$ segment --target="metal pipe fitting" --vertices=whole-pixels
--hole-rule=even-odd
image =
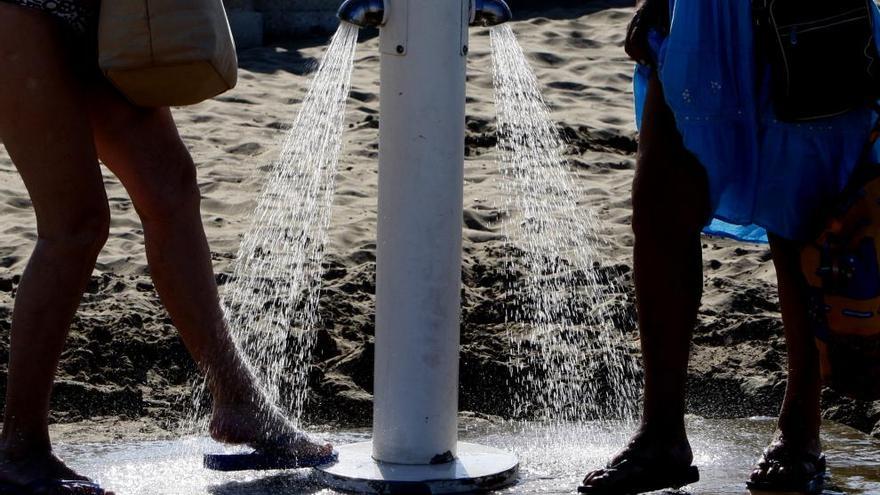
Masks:
[[[378,27],[384,25],[386,20],[385,0],[345,0],[337,12],[337,17],[341,20],[362,27]]]
[[[505,23],[512,20],[513,16],[511,9],[504,0],[475,0],[471,26],[493,26]]]

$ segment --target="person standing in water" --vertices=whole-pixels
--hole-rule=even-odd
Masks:
[[[47,428],[51,387],[68,329],[109,231],[110,213],[99,164],[99,159],[123,182],[142,221],[150,272],[159,294],[190,353],[205,374],[214,401],[210,429],[212,437],[221,442],[250,445],[302,457],[328,455],[332,447],[310,441],[265,400],[240,357],[224,323],[209,250],[200,215],[200,197],[193,160],[180,138],[169,108],[141,109],[130,104],[98,73],[95,48],[99,0],[0,0],[0,137],[27,188],[34,207],[38,233],[36,246],[18,285],[13,314],[4,421],[0,445],[0,489],[22,488],[22,492],[96,494],[105,493],[53,455]]]
[[[776,118],[767,74],[755,44],[752,2],[748,0],[641,0],[627,33],[626,50],[639,64],[636,80],[637,110],[641,120],[639,148],[633,190],[634,270],[636,298],[645,373],[643,415],[640,428],[627,446],[603,468],[589,473],[578,491],[594,495],[639,493],[694,483],[699,477],[685,429],[685,398],[690,345],[700,305],[702,285],[701,230],[752,242],[767,231],[775,269],[788,354],[788,383],[775,435],[747,482],[771,491],[801,491],[819,486],[826,467],[820,440],[820,370],[808,313],[808,295],[800,264],[800,248],[815,232],[815,226],[847,183],[861,157],[874,122],[874,113],[867,107],[805,125],[782,122]],[[876,6],[871,2],[871,14],[877,19]]]

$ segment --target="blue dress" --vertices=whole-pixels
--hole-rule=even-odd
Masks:
[[[707,172],[713,220],[705,232],[751,242],[765,242],[767,231],[787,239],[805,240],[815,232],[815,222],[844,187],[863,154],[875,117],[871,109],[857,110],[838,117],[806,123],[784,123],[775,119],[766,72],[755,63],[751,0],[670,0],[672,15],[670,34],[663,38],[655,34],[651,41],[657,56],[658,72],[668,104],[674,114],[686,148],[697,157]],[[640,126],[651,69],[639,66],[635,76],[636,117]],[[880,26],[880,11],[874,6],[875,26]]]

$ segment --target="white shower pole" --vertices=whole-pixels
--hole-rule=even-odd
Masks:
[[[515,481],[518,470],[517,457],[493,448],[458,442],[458,370],[459,362],[466,65],[469,25],[473,20],[485,24],[504,22],[511,14],[502,0],[347,0],[340,9],[340,18],[364,26],[381,26],[380,39],[381,58],[379,184],[373,441],[339,447],[339,462],[318,468],[318,475],[326,484],[348,491],[372,493],[445,494],[497,488]]]
[[[428,464],[439,459],[451,460],[456,453],[457,433],[464,149],[466,54],[468,12],[466,0],[393,0],[380,44],[393,49],[393,54],[383,53],[381,60],[378,235],[377,259],[373,457],[380,461],[404,464]],[[408,35],[405,40],[393,23],[406,21],[394,15],[408,12]]]

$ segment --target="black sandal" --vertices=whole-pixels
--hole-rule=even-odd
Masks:
[[[305,437],[302,433],[282,435],[254,449],[253,452],[240,454],[204,454],[203,459],[203,466],[210,470],[230,472],[235,471],[244,471],[289,470],[321,466],[337,462],[338,456],[335,450],[327,454],[317,454],[312,456],[289,453],[285,447]]]
[[[675,489],[698,482],[700,478],[697,466],[679,467],[640,464],[637,460],[625,459],[617,463],[592,473],[585,478],[583,484],[578,488],[578,492],[591,495],[631,495],[670,488]],[[590,483],[601,478],[605,478],[597,484]]]
[[[764,479],[756,480],[754,476],[747,483],[748,490],[756,492],[790,492],[805,493],[810,495],[822,493],[827,475],[827,465],[825,456],[806,453],[793,454],[783,448],[772,450],[767,448],[756,466],[763,474]],[[770,480],[769,472],[774,468],[785,468],[785,476],[777,476]]]

